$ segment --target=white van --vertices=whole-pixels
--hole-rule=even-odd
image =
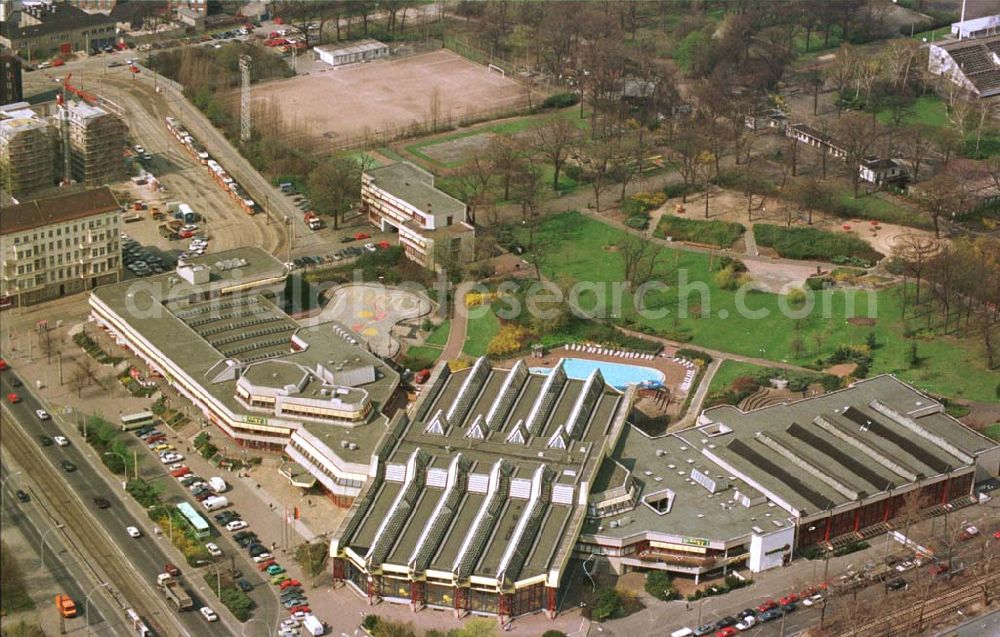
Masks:
[[[222,496],[214,496],[205,499],[202,503],[206,511],[214,511],[229,506],[229,502],[227,498]]]
[[[694,635],[694,631],[690,628],[685,627],[674,631],[670,634],[670,637],[690,637]]]
[[[208,622],[213,622],[218,620],[218,615],[209,607],[205,606],[200,608],[199,611]]]

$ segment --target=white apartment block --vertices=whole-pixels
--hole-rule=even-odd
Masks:
[[[428,268],[437,269],[445,255],[462,262],[471,261],[474,255],[474,228],[468,221],[466,205],[434,187],[433,175],[408,162],[401,162],[369,170],[362,174],[362,204],[372,224],[383,231],[397,232],[406,257]]]
[[[76,293],[119,280],[121,275],[121,259],[119,230],[121,208],[109,189],[102,188],[38,200],[6,208],[0,218],[0,306],[28,305]]]

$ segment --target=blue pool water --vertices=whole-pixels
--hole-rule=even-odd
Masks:
[[[602,376],[609,385],[619,389],[624,389],[631,384],[661,385],[665,378],[664,373],[649,367],[573,358],[562,359],[565,372],[569,378],[579,380],[586,380],[594,369],[600,368]],[[548,376],[551,370],[547,368],[531,368],[532,372]]]

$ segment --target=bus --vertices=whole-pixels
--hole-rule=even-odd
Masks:
[[[121,416],[121,425],[122,431],[127,431],[141,428],[141,427],[154,425],[154,414],[148,410],[136,413]]]
[[[182,515],[197,537],[200,538],[208,537],[210,534],[210,528],[206,520],[187,502],[182,502],[177,505],[177,509]]]

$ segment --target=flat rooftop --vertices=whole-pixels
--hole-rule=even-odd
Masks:
[[[367,173],[377,187],[428,214],[441,215],[454,215],[456,221],[464,219],[465,204],[433,186],[433,176],[408,162],[398,162],[381,167],[369,169]]]
[[[583,534],[622,539],[643,532],[671,534],[726,542],[744,537],[756,526],[767,531],[787,522],[794,514],[761,498],[779,499],[806,517],[911,483],[976,465],[976,457],[998,445],[945,414],[940,404],[888,374],[857,382],[852,387],[820,396],[746,412],[728,405],[705,410],[695,427],[653,440],[629,425],[595,480],[595,494],[623,483],[621,466],[629,472],[638,488],[638,502],[633,510],[585,522]],[[642,497],[668,488],[675,494],[670,512],[662,515],[642,503]],[[691,477],[694,468],[721,486],[714,493]],[[748,508],[735,500],[736,493],[761,502]]]
[[[332,423],[300,423],[311,431],[331,432],[339,438],[349,429],[353,441],[360,445],[356,450],[342,450],[347,460],[365,462],[384,430],[384,419],[379,412],[396,387],[399,376],[372,354],[336,335],[332,323],[303,328],[272,302],[265,292],[281,291],[286,273],[283,264],[262,250],[246,247],[193,259],[189,263],[209,267],[210,280],[203,284],[190,284],[173,272],[137,281],[127,281],[94,289],[93,297],[108,306],[124,321],[199,383],[211,395],[237,414],[247,411],[235,397],[236,379],[222,373],[228,361],[250,365],[246,372],[259,382],[276,386],[288,380],[301,380],[303,367],[312,369],[345,359],[355,365],[369,365],[375,368],[377,379],[364,385],[374,406],[372,423],[349,428]],[[211,302],[189,301],[212,290],[233,290],[237,292]],[[290,341],[293,335],[307,346],[294,352]],[[245,293],[239,289],[256,285],[271,286]]]

